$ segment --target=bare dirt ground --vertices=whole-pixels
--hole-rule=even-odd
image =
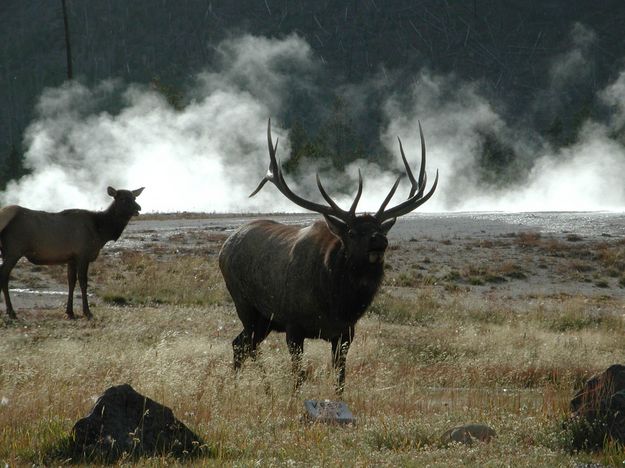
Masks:
[[[386,262],[386,290],[400,295],[404,289],[427,285],[442,294],[452,291],[461,291],[477,299],[481,296],[508,302],[511,306],[521,309],[530,302],[552,297],[585,296],[590,302],[596,299],[620,302],[625,296],[625,215],[610,213],[535,213],[513,214],[492,213],[416,214],[400,219],[390,233],[390,244]],[[224,239],[241,224],[258,217],[267,217],[291,224],[307,224],[318,217],[306,214],[258,215],[165,214],[161,215],[144,215],[133,220],[118,242],[107,244],[94,264],[96,272],[98,263],[114,264],[116,257],[139,251],[156,257],[191,254],[210,258],[216,256]],[[19,311],[63,310],[67,292],[64,267],[37,267],[23,260],[14,269],[10,286],[14,304]],[[96,274],[89,300],[98,305]]]

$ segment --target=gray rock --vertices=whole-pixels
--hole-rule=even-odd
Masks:
[[[458,443],[462,443],[467,445],[471,445],[476,440],[487,443],[491,441],[492,438],[496,437],[496,432],[488,426],[483,424],[465,424],[467,425],[458,426],[448,430],[439,438],[442,444]]]
[[[309,421],[329,423],[350,424],[354,424],[356,419],[351,412],[345,403],[340,401],[322,400],[305,400],[304,404],[306,411],[306,416]]]
[[[135,455],[166,455],[183,456],[197,451],[203,443],[199,437],[173,416],[172,410],[138,393],[128,384],[108,388],[99,398],[89,414],[75,423],[72,432],[76,451],[90,457],[97,456],[107,459],[116,459],[124,454]]]

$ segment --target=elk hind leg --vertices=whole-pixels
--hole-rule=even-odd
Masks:
[[[67,265],[68,294],[68,297],[66,309],[66,313],[69,319],[75,319],[75,316],[73,312],[73,296],[77,279],[76,262],[70,261]]]
[[[85,261],[79,261],[77,264],[77,272],[78,280],[80,284],[82,300],[83,314],[86,318],[92,318],[88,302],[87,285],[88,287],[88,272],[89,262]]]
[[[271,330],[269,321],[265,319],[255,308],[245,303],[235,301],[235,305],[240,319],[244,327],[243,331],[232,341],[234,360],[233,362],[235,370],[239,370],[244,361],[249,357],[256,360],[256,354],[257,346],[264,340]]]
[[[6,307],[6,312],[8,316],[12,319],[16,319],[17,317],[13,308],[9,294],[9,281],[10,273],[20,257],[4,256],[2,265],[0,265],[0,287],[4,295]]]
[[[264,318],[257,310],[256,315],[256,319],[254,324],[254,328],[252,332],[251,348],[250,353],[252,359],[256,360],[257,356],[257,348],[260,343],[267,337],[271,330],[271,322]]]

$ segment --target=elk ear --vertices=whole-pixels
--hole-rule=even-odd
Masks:
[[[391,219],[386,221],[382,223],[381,227],[384,233],[384,234],[388,234],[389,230],[392,228],[395,223],[397,218],[393,218]]]
[[[132,191],[132,193],[135,198],[139,196],[141,194],[145,187],[142,187],[138,189]]]
[[[347,224],[335,217],[328,215],[324,215],[325,220],[328,227],[333,234],[342,239],[347,235],[348,228]]]
[[[117,190],[110,186],[107,189],[107,191],[108,195],[114,198],[116,195],[117,194]]]

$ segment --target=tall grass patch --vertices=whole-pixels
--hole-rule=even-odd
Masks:
[[[156,257],[142,252],[126,252],[115,260],[113,271],[108,269],[106,274],[97,275],[97,293],[108,303],[119,305],[173,304],[178,305],[210,305],[227,303],[230,299],[222,279],[215,256],[206,257],[189,255]]]

